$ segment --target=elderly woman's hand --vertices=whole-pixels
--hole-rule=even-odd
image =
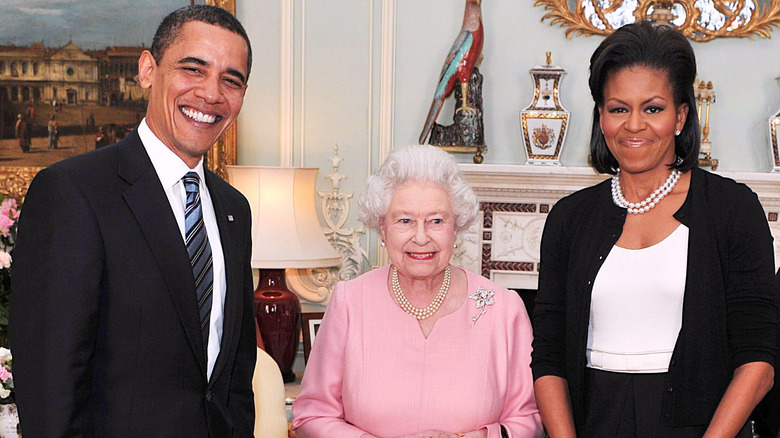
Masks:
[[[432,430],[426,431],[411,435],[405,435],[393,437],[394,438],[458,438],[462,437],[467,438],[487,438],[487,428],[481,428],[478,430],[466,433],[454,433]],[[365,434],[360,437],[363,438],[379,438],[370,434]]]
[[[421,432],[415,435],[400,437],[398,438],[459,438],[463,437],[468,438],[487,438],[487,429],[483,428],[478,430],[465,433],[453,433],[441,431],[432,430]]]

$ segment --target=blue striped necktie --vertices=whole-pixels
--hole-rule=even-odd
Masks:
[[[196,286],[201,331],[203,336],[204,350],[208,352],[209,324],[212,305],[213,275],[212,253],[203,219],[199,188],[200,179],[197,173],[189,172],[182,178],[186,193],[185,220],[185,242],[190,259]]]

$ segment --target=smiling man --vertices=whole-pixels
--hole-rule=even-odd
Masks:
[[[203,166],[203,155],[238,117],[251,67],[251,47],[242,25],[228,12],[212,6],[192,6],[176,10],[161,22],[151,48],[139,57],[140,85],[151,90],[147,113],[136,130],[118,143],[56,164],[40,172],[30,187],[19,224],[14,260],[11,330],[17,402],[25,437],[251,437],[253,432],[254,410],[251,382],[256,354],[252,299],[250,212],[246,199]]]

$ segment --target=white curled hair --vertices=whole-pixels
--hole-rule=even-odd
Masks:
[[[460,232],[468,228],[474,221],[478,213],[478,203],[476,195],[461,174],[453,157],[437,147],[425,145],[413,145],[394,149],[376,172],[367,179],[364,191],[358,198],[359,221],[368,227],[377,230],[386,214],[396,189],[407,182],[438,184],[449,195],[456,221],[456,231]]]

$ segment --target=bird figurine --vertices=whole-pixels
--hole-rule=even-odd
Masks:
[[[461,87],[462,103],[456,112],[465,111],[475,113],[475,109],[468,105],[468,90],[470,78],[474,67],[480,58],[483,46],[484,36],[484,31],[482,23],[481,0],[466,0],[463,24],[460,32],[453,44],[444,63],[434,97],[430,107],[424,128],[419,139],[420,144],[423,144],[429,135],[443,105],[444,100],[451,95],[458,81]]]

